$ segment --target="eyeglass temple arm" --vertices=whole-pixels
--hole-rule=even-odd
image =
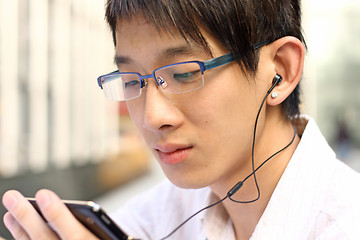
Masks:
[[[208,60],[204,62],[204,66],[205,70],[208,70],[222,65],[226,64],[235,60],[235,58],[232,53],[229,53],[222,56],[212,59]]]
[[[204,62],[204,66],[205,70],[207,70],[223,65],[231,62],[237,59],[235,57],[232,53],[229,53],[224,55]],[[255,44],[254,45],[252,50],[255,50],[259,48],[268,44],[269,44],[269,41],[262,41]]]

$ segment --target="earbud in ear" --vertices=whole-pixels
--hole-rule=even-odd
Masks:
[[[275,87],[275,86],[280,84],[282,80],[282,79],[281,75],[278,74],[277,73],[273,79],[273,82],[271,83],[273,83],[269,90],[268,89],[268,94],[272,93],[271,92]]]
[[[282,80],[282,76],[278,74],[277,73],[273,79],[273,85],[279,85],[280,84]]]

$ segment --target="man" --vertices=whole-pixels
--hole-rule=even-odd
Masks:
[[[352,239],[360,236],[355,221],[360,214],[359,207],[360,194],[356,187],[360,182],[360,176],[337,160],[312,119],[299,115],[299,83],[303,69],[305,48],[301,31],[300,4],[297,0],[287,1],[253,1],[249,0],[219,1],[190,0],[176,1],[162,1],[108,0],[106,16],[113,33],[116,50],[115,62],[119,70],[99,77],[98,83],[108,98],[126,102],[132,118],[169,180],[134,199],[113,215],[114,220],[130,235],[143,239]],[[25,199],[17,191],[8,191],[3,198],[4,205],[9,211],[4,217],[4,222],[15,238],[78,239],[90,239],[94,238],[66,209],[55,194],[47,190],[41,190],[36,194],[37,204],[55,231],[52,231]],[[209,206],[187,222],[187,217]]]

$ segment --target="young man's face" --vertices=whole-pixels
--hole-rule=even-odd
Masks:
[[[251,145],[255,118],[266,89],[251,79],[246,79],[235,61],[229,64],[204,72],[205,82],[203,87],[197,90],[185,93],[175,94],[166,94],[155,84],[154,79],[148,79],[148,83],[139,98],[127,101],[127,105],[131,116],[168,178],[176,185],[186,188],[196,188],[208,186],[223,181],[231,181],[251,172]],[[120,71],[137,72],[143,75],[150,74],[155,69],[165,65],[179,62],[195,60],[204,61],[212,58],[205,50],[197,45],[187,42],[178,34],[159,33],[153,26],[148,24],[142,19],[121,22],[116,35],[116,54],[122,60],[118,67]],[[227,53],[217,42],[208,35],[204,34],[213,52],[213,57],[217,57]]]

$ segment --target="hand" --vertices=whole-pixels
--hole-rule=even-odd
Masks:
[[[3,204],[8,211],[4,216],[4,223],[15,239],[47,239],[51,240],[56,239],[98,239],[93,235],[75,218],[56,194],[48,190],[42,190],[38,191],[35,197],[38,205],[43,215],[51,226],[52,228],[45,222],[33,207],[18,191],[10,190],[3,195]]]

